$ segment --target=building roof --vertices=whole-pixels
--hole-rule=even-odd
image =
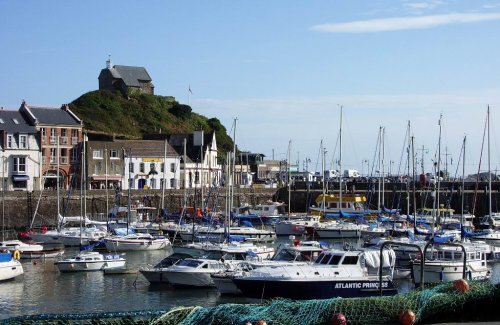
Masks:
[[[130,150],[130,157],[163,157],[165,153],[165,142],[156,140],[117,140],[112,143],[121,144],[123,149],[125,150],[125,156],[128,157],[129,155],[129,148]],[[166,153],[167,157],[175,157],[180,155],[177,152],[172,146],[167,143],[167,151]]]
[[[147,82],[151,82],[152,80],[148,73],[144,67],[139,67],[118,65],[114,65],[113,67],[108,69],[111,73],[114,78],[121,79],[124,81],[125,85],[135,87],[140,87],[141,85],[140,81]]]
[[[30,115],[35,119],[34,123],[38,124],[55,125],[71,125],[80,126],[82,123],[80,119],[73,113],[69,109],[65,104],[60,108],[48,107],[44,107],[28,106],[24,101],[21,106],[20,110],[26,112]]]
[[[37,129],[33,126],[29,125],[23,116],[19,111],[9,110],[0,110],[0,130],[4,130],[8,133],[13,134],[19,133],[34,134],[38,133]],[[14,118],[18,122],[18,123],[14,122]]]
[[[184,139],[187,139],[186,144],[186,153],[187,159],[186,163],[197,162],[201,161],[201,157],[200,146],[194,146],[194,134],[173,134],[169,136],[168,143],[183,157],[184,145]],[[207,133],[203,135],[203,146],[206,150],[211,145],[213,137],[213,133]]]

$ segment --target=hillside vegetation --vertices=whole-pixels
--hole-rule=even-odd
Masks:
[[[114,136],[125,139],[139,139],[146,134],[164,134],[191,133],[195,130],[203,129],[206,134],[215,131],[218,148],[222,152],[232,151],[233,141],[227,134],[226,129],[217,118],[208,118],[193,112],[190,106],[178,102],[172,97],[142,94],[130,94],[127,98],[119,92],[104,90],[98,90],[84,94],[70,104],[70,109],[80,118],[84,121],[85,129]]]

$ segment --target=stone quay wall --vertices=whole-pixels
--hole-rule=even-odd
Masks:
[[[37,212],[33,224],[35,228],[44,225],[50,226],[55,225],[57,210],[57,191],[53,190],[27,192],[5,192],[2,196],[3,225],[7,229],[20,229],[31,224],[36,210]],[[316,197],[322,193],[322,185],[318,183],[295,183],[288,195],[288,187],[277,188],[234,188],[234,206],[239,206],[245,204],[253,205],[270,201],[278,201],[288,203],[290,197],[290,212],[295,213],[306,213],[309,206],[313,205]],[[86,194],[86,212],[95,219],[105,220],[106,211],[114,205],[127,206],[128,200],[128,191],[121,191],[117,193],[113,190],[88,190]],[[463,198],[463,205],[465,209],[479,217],[488,213],[488,198],[487,183],[483,182],[477,185],[471,183],[465,186]],[[408,191],[403,183],[386,183],[384,193],[384,206],[388,208],[402,208],[402,213],[406,213]],[[440,192],[439,202],[441,206],[454,208],[456,213],[460,213],[462,204],[462,189],[460,185],[443,183]],[[71,192],[65,191],[60,191],[60,212],[66,216],[77,216],[82,214],[82,198],[79,189]],[[131,190],[131,205],[142,203],[159,209],[162,205],[162,190]],[[343,191],[366,195],[371,208],[376,208],[378,200],[378,187],[363,183],[347,183]],[[224,212],[227,197],[225,187],[217,191],[204,190],[205,205],[211,210]],[[168,212],[179,212],[183,206],[184,190],[165,190],[164,205]],[[431,188],[416,186],[415,191],[416,208],[427,207],[433,207],[434,197]],[[187,191],[187,206],[194,207],[200,207],[202,194],[200,190],[195,191],[191,189]],[[495,182],[492,187],[492,211],[500,211],[500,182]],[[326,190],[330,193],[338,193],[338,184],[330,184]],[[413,202],[412,196],[413,188],[409,188],[410,198]],[[412,206],[409,211],[414,211]]]

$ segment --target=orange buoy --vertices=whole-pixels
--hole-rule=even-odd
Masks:
[[[413,311],[411,310],[405,310],[400,313],[400,323],[403,325],[411,325],[415,323],[416,317]]]
[[[344,314],[340,313],[336,313],[332,316],[331,323],[333,325],[346,325],[347,321],[347,320]]]
[[[462,293],[467,292],[470,288],[470,287],[467,281],[463,279],[458,279],[460,280],[455,280],[453,283],[453,287],[458,291]]]

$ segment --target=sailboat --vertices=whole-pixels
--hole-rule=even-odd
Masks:
[[[73,256],[59,260],[54,263],[55,267],[62,273],[71,272],[78,272],[99,271],[107,269],[121,269],[125,267],[126,260],[118,254],[110,254],[104,255],[98,252],[91,251],[93,247],[88,243],[88,238],[84,241],[84,233],[82,228],[83,224],[83,218],[80,218],[79,241],[80,252]],[[84,174],[82,171],[82,184],[81,189],[85,188],[86,184]],[[85,144],[83,150],[85,153]]]
[[[483,240],[489,243],[496,245],[500,242],[500,232],[497,227],[500,227],[500,212],[492,212],[492,183],[491,163],[490,150],[490,109],[488,105],[487,114],[487,122],[488,164],[488,214],[482,218],[482,223],[488,225],[489,227],[479,232],[476,232],[471,235],[472,239],[477,240]]]
[[[19,261],[20,255],[18,250],[13,253],[8,251],[0,252],[0,281],[10,280],[24,273],[23,267]],[[2,238],[4,241],[5,233],[5,217],[4,213],[5,209],[5,205],[4,194],[5,188],[2,183]],[[3,164],[4,160],[2,158],[2,169],[4,168]]]
[[[344,184],[342,175],[339,176],[339,189],[338,196],[329,194],[325,195],[321,195],[315,200],[320,205],[316,208],[311,208],[312,215],[319,212],[322,216],[323,220],[327,218],[346,218],[361,217],[370,214],[365,209],[364,201],[366,203],[366,198],[362,196],[353,194],[344,194]],[[369,225],[360,223],[346,222],[341,219],[317,224],[312,227],[306,227],[306,231],[310,234],[316,234],[323,238],[357,238],[361,237],[361,232],[368,230]],[[339,149],[339,170],[342,171],[342,135],[343,107],[340,105]]]
[[[483,242],[468,242],[462,235],[462,241],[458,244],[447,244],[447,242],[454,237],[449,238],[432,235],[431,242],[426,245],[433,245],[425,254],[425,256],[420,256],[411,262],[413,279],[416,285],[420,285],[422,259],[426,259],[423,268],[425,283],[437,283],[454,281],[463,278],[464,276],[470,280],[482,280],[490,277],[491,270],[487,264],[487,259],[490,252],[489,246]],[[466,137],[463,141],[464,162],[465,160],[465,149]],[[462,224],[464,220],[462,205]],[[463,174],[466,170],[463,166]]]

